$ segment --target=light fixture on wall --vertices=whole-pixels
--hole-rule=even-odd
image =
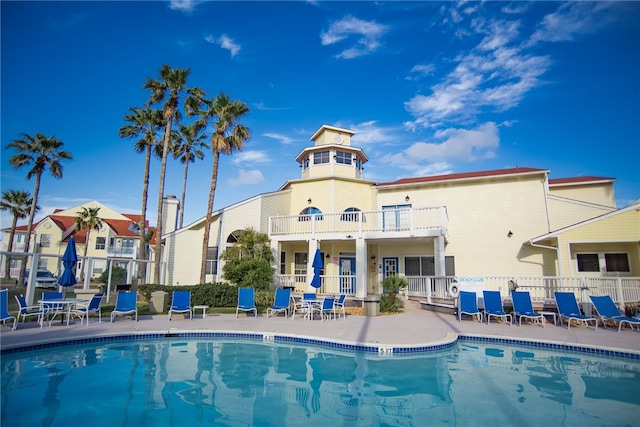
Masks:
[[[410,201],[410,198],[408,194],[405,198],[405,201],[408,202]]]
[[[309,197],[307,201],[308,201],[308,204],[311,204],[312,203],[312,199]]]
[[[510,238],[512,237],[514,233],[510,230],[509,230],[507,234],[507,237]]]
[[[327,253],[325,256],[325,258],[330,258],[330,254]]]
[[[374,256],[373,254],[371,257],[372,260],[376,258],[375,254]]]

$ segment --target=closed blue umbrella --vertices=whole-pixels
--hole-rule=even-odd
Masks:
[[[74,268],[78,260],[75,241],[74,237],[71,237],[68,243],[65,251],[63,255],[62,259],[64,270],[58,281],[58,285],[67,287],[75,285],[77,282],[74,270]]]
[[[321,280],[320,275],[321,271],[324,266],[320,251],[321,250],[317,249],[314,256],[314,259],[312,264],[314,276],[311,282],[311,286],[318,289],[321,285]]]

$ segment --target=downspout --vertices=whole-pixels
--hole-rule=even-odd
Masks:
[[[559,247],[548,246],[544,245],[536,244],[531,240],[527,241],[531,246],[544,249],[548,249],[555,250],[556,252],[556,259],[558,267],[558,277],[563,277],[562,263],[560,259],[560,256]]]

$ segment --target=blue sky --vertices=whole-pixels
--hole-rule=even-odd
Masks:
[[[143,106],[150,94],[142,86],[148,76],[156,78],[163,63],[191,70],[187,85],[203,88],[211,97],[221,92],[247,103],[251,110],[244,121],[252,136],[242,152],[222,157],[214,208],[221,208],[263,192],[276,191],[286,180],[300,178],[300,169],[294,159],[322,123],[355,130],[352,145],[362,148],[371,160],[365,166],[365,179],[381,182],[407,177],[497,169],[519,166],[549,169],[551,179],[592,175],[616,178],[615,191],[619,208],[640,198],[640,2],[331,2],[150,2],[1,2],[1,95],[2,191],[13,189],[33,190],[34,181],[25,180],[26,170],[11,170],[5,146],[24,133],[54,135],[75,158],[65,163],[62,181],[44,174],[39,199],[41,216],[94,199],[124,213],[139,213],[143,173],[143,156],[134,152],[132,141],[117,136],[128,108]],[[202,217],[206,210],[212,157],[209,151],[204,160],[191,165],[185,207],[185,225]],[[165,193],[181,196],[182,164],[170,160]],[[159,161],[152,163],[148,218],[155,225]],[[2,213],[2,228],[10,226],[11,217]]]

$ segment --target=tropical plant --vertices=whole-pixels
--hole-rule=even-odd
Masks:
[[[32,203],[32,198],[29,192],[20,190],[9,190],[2,193],[2,198],[0,202],[0,210],[10,212],[13,218],[10,232],[7,250],[9,253],[13,251],[13,243],[18,219],[22,219],[27,217]],[[10,266],[11,258],[9,254],[5,258],[5,278],[10,278]],[[36,205],[36,212],[41,208]]]
[[[103,224],[103,220],[99,216],[100,207],[82,207],[82,211],[78,212],[75,218],[76,231],[87,230],[84,251],[84,255],[86,258],[90,240],[90,234],[92,230],[99,231]],[[83,268],[81,272],[81,281],[84,277],[85,268]]]
[[[160,275],[160,261],[162,245],[162,233],[163,201],[167,158],[169,150],[171,132],[173,122],[179,122],[181,115],[179,109],[181,98],[188,94],[193,96],[188,96],[184,102],[187,113],[197,109],[204,92],[197,88],[186,89],[187,78],[190,73],[190,69],[173,69],[167,64],[163,64],[159,71],[159,80],[148,78],[143,86],[152,92],[147,104],[151,105],[163,102],[163,115],[165,122],[159,188],[155,247],[154,250],[156,259],[153,280],[158,284]]]
[[[179,132],[174,133],[173,156],[184,164],[183,181],[180,204],[181,208],[179,218],[179,228],[182,228],[185,208],[185,200],[189,163],[195,162],[196,158],[201,160],[205,157],[201,148],[206,149],[210,148],[205,141],[206,136],[202,131],[203,129],[195,123],[190,125],[179,125]]]
[[[127,281],[127,270],[121,266],[113,265],[111,269],[111,286],[125,284]],[[105,269],[98,278],[97,281],[101,283],[105,283],[106,284],[109,279],[109,269]]]
[[[245,142],[250,138],[249,128],[237,122],[249,111],[249,107],[243,102],[239,100],[232,101],[227,94],[221,93],[211,100],[202,100],[205,108],[196,112],[200,117],[197,122],[205,128],[209,120],[213,120],[214,128],[211,138],[211,147],[213,154],[213,161],[212,174],[207,209],[204,226],[204,233],[202,245],[200,282],[204,283],[206,279],[207,252],[209,243],[210,228],[212,220],[213,208],[218,173],[220,153],[231,154],[235,151],[241,151]]]
[[[383,290],[389,294],[390,303],[392,304],[395,303],[396,297],[397,294],[408,286],[408,281],[404,276],[390,275],[385,278],[382,283],[383,287]]]
[[[21,139],[14,140],[5,147],[8,149],[13,149],[19,152],[9,158],[9,164],[16,170],[26,166],[28,169],[26,177],[28,180],[35,176],[35,181],[31,206],[29,213],[26,235],[25,248],[24,253],[29,252],[30,240],[33,227],[33,222],[36,211],[39,192],[43,173],[48,169],[51,175],[56,179],[62,179],[63,173],[62,160],[72,160],[72,153],[62,150],[64,143],[53,136],[48,137],[41,133],[37,133],[33,136],[23,133]],[[23,262],[20,269],[19,279],[19,283],[23,283],[26,267],[26,263]]]
[[[140,138],[135,141],[134,150],[139,153],[144,151],[145,157],[143,180],[142,198],[141,217],[138,226],[138,232],[140,236],[140,242],[139,259],[146,260],[148,240],[143,237],[146,235],[146,216],[148,197],[150,163],[152,152],[159,158],[162,158],[162,148],[158,143],[158,133],[164,126],[164,119],[162,110],[151,109],[148,105],[143,108],[129,108],[130,113],[123,118],[130,123],[119,128],[119,136],[122,138]],[[139,263],[139,272],[141,275],[145,267],[145,263]]]
[[[252,228],[248,228],[239,233],[235,234],[237,241],[222,253],[222,257],[225,261],[223,269],[223,278],[240,287],[253,287],[260,290],[268,290],[273,280],[274,269],[271,265],[274,259],[269,243],[268,235],[257,231]]]

